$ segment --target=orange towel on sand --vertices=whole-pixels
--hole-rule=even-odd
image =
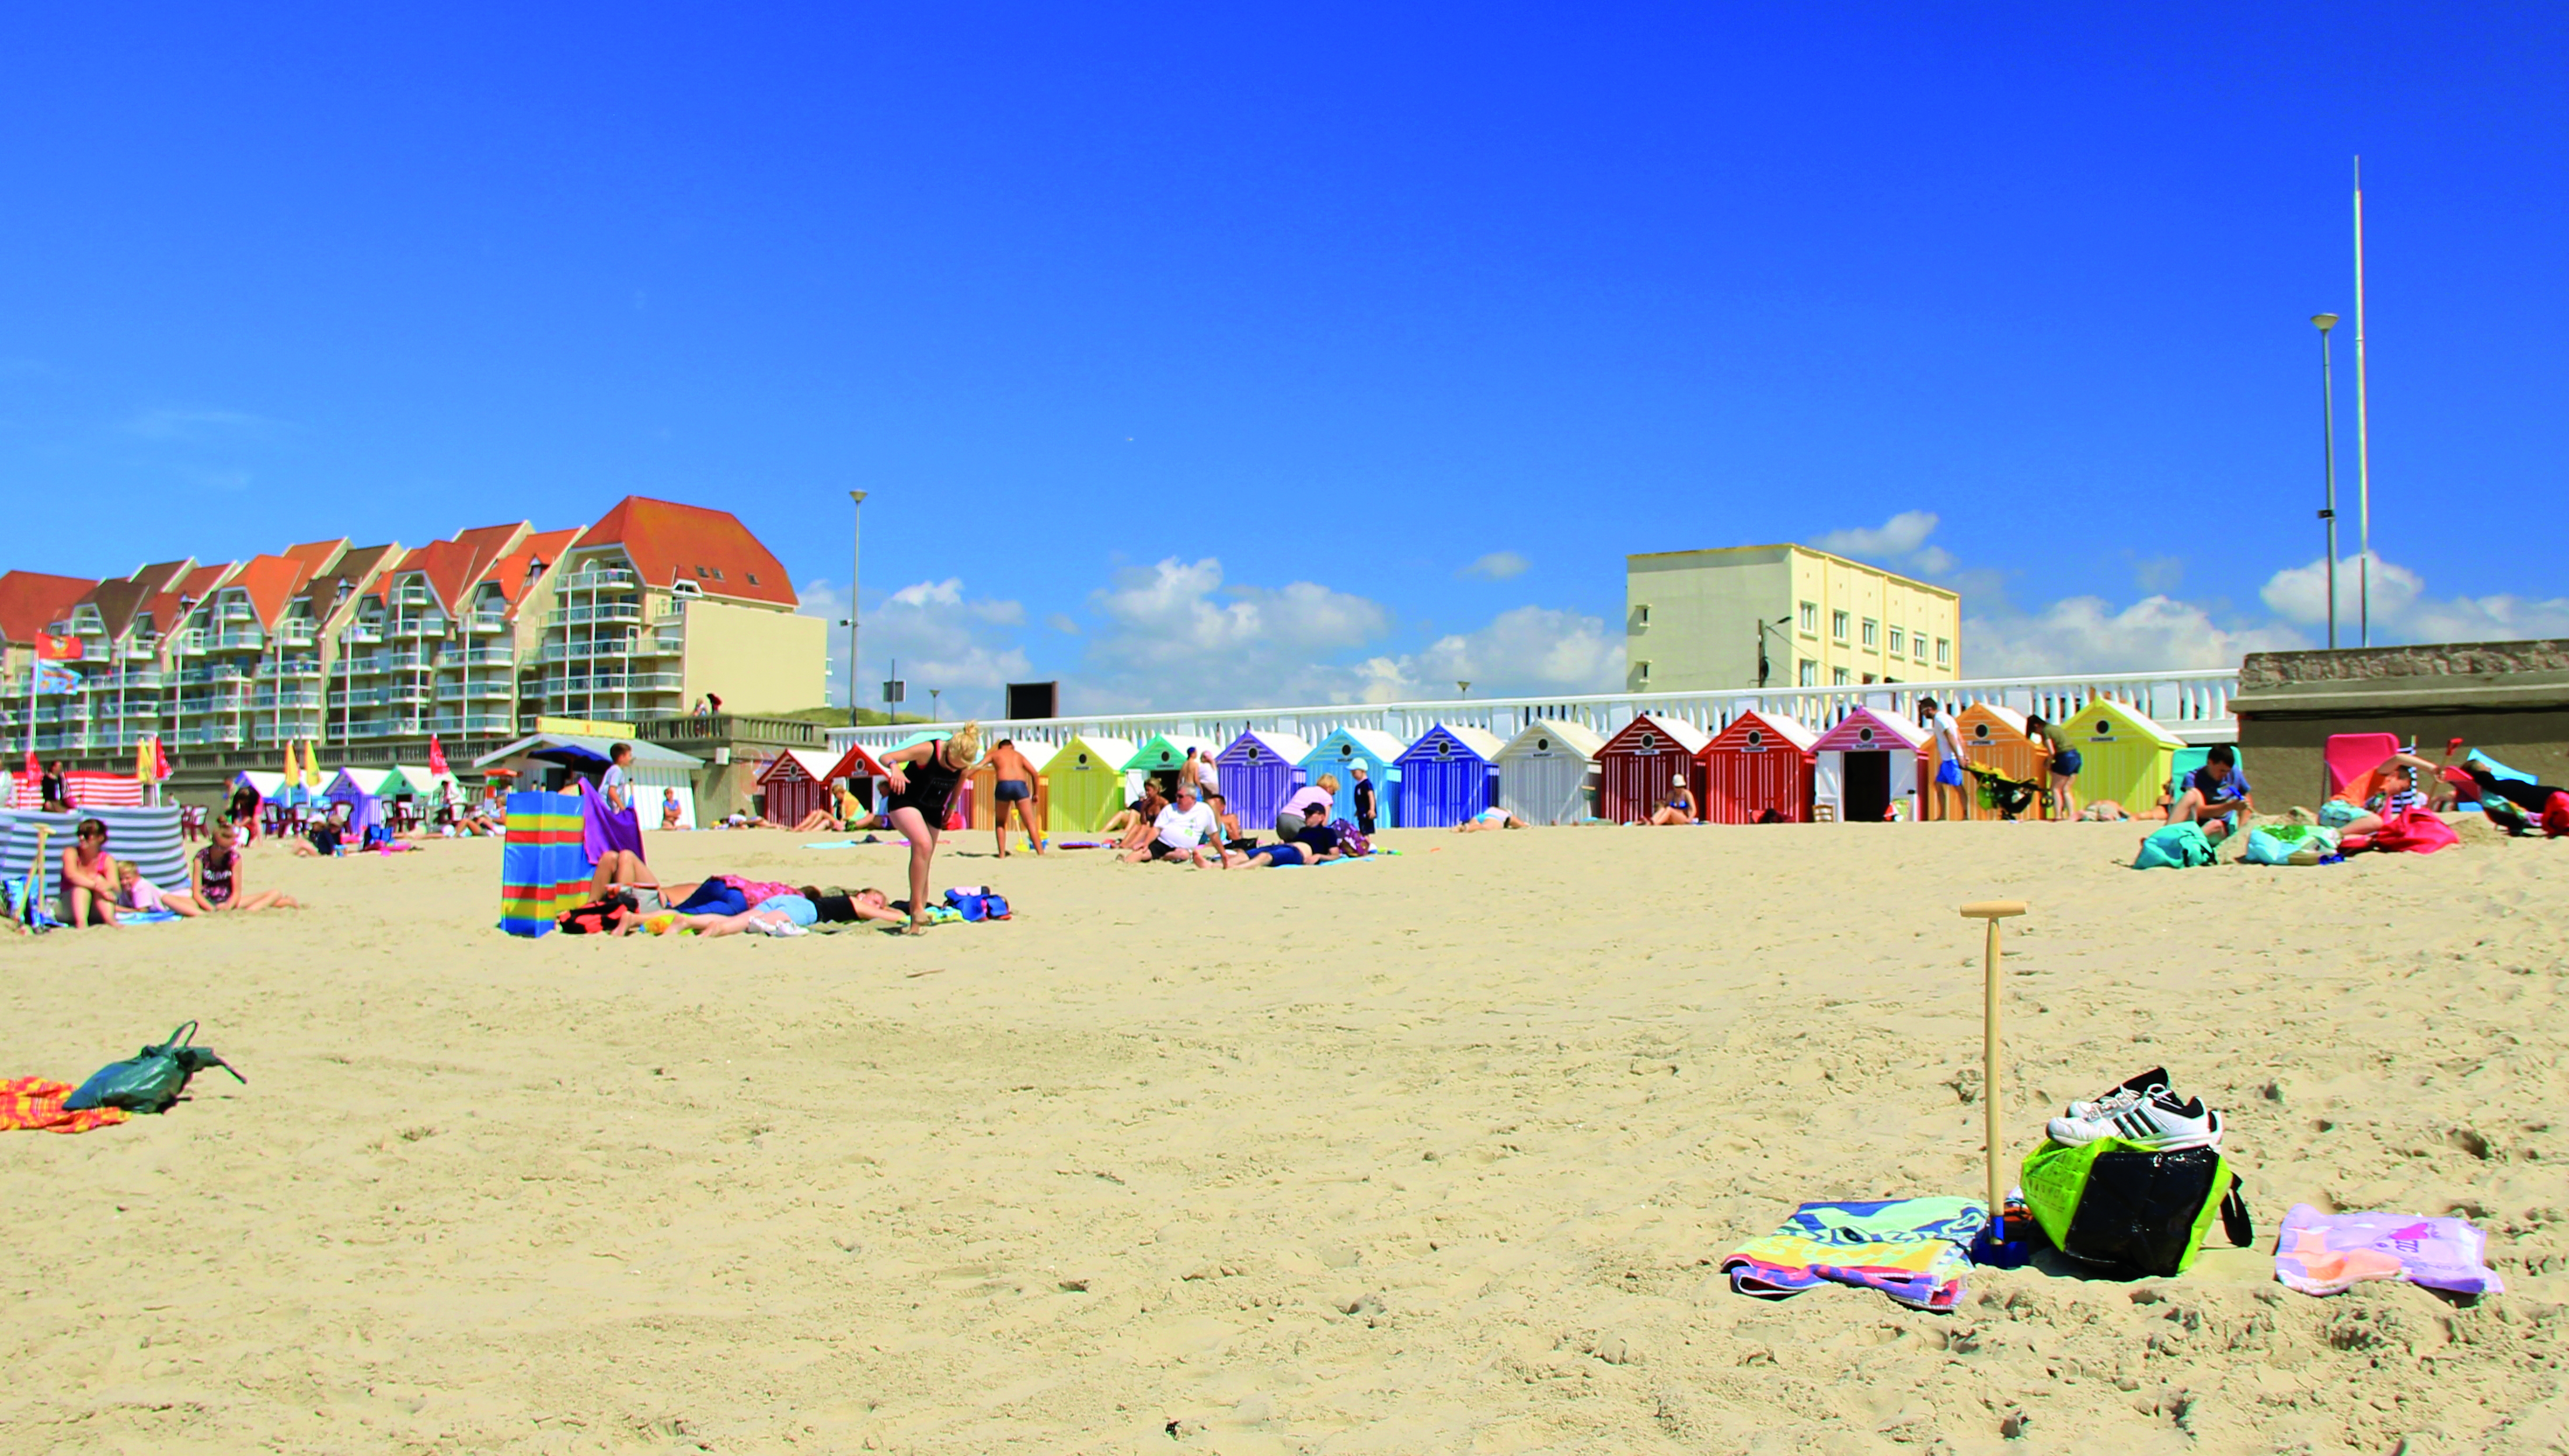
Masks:
[[[62,1105],[75,1089],[73,1085],[34,1077],[0,1080],[0,1130],[43,1130],[61,1133],[79,1133],[128,1121],[131,1112],[120,1108],[99,1108],[67,1113]]]

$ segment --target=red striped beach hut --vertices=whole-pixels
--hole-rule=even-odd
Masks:
[[[1699,755],[1710,741],[1702,731],[1686,721],[1641,714],[1623,727],[1596,752],[1600,789],[1599,817],[1611,823],[1641,823],[1665,804],[1676,779],[1682,775],[1698,808],[1705,802],[1706,783]]]
[[[1814,748],[1819,736],[1790,715],[1749,711],[1732,720],[1700,753],[1707,781],[1703,818],[1707,823],[1754,824],[1771,810],[1785,822],[1806,823],[1812,821]]]

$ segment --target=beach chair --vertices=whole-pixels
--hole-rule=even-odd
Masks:
[[[2400,739],[2387,732],[2332,734],[2325,743],[2326,798],[2338,798],[2401,748]]]

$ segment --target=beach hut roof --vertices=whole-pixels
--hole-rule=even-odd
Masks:
[[[1482,729],[1465,725],[1448,725],[1439,723],[1402,753],[1403,758],[1415,755],[1420,746],[1427,743],[1441,732],[1485,762],[1494,762],[1505,745],[1494,734]]]
[[[1928,740],[1925,730],[1912,721],[1896,713],[1884,713],[1860,706],[1811,745],[1813,751],[1882,751],[1894,747],[1886,738],[1893,739],[1913,750],[1923,747]],[[1868,729],[1874,734],[1871,742],[1863,736]]]
[[[378,797],[398,791],[402,783],[400,772],[394,768],[343,766],[331,780],[329,787],[335,790],[342,781],[359,792]]]
[[[2025,735],[2028,730],[2026,715],[2018,710],[1997,703],[1976,703],[1955,713],[1957,722],[1974,713],[1980,713],[1992,718],[2011,729],[2019,736]]]
[[[852,744],[847,751],[832,765],[828,774],[821,776],[824,782],[853,777],[885,777],[886,770],[876,755],[862,744]]]
[[[1294,734],[1257,730],[1243,732],[1220,752],[1227,755],[1243,741],[1254,740],[1286,763],[1297,766],[1314,751],[1312,745]]]
[[[2063,722],[2064,731],[2080,724],[2093,728],[2101,717],[2112,719],[2115,729],[2139,733],[2171,749],[2183,747],[2183,743],[2148,716],[2110,699],[2098,698],[2089,701]]]
[[[254,789],[262,799],[275,799],[286,785],[282,772],[253,770],[242,770],[235,774],[230,782],[236,787],[246,784]]]
[[[833,761],[823,752],[789,747],[781,750],[760,773],[757,781],[763,785],[778,776],[782,768],[790,762],[814,782],[826,784],[832,775]]]
[[[1313,756],[1324,752],[1333,741],[1344,740],[1379,762],[1387,764],[1397,760],[1407,747],[1395,736],[1382,730],[1358,727],[1339,727],[1321,739],[1313,750]]]
[[[1820,736],[1796,718],[1782,713],[1750,710],[1742,713],[1723,729],[1711,742],[1711,747],[1728,747],[1743,742],[1748,731],[1761,729],[1786,740],[1805,753],[1812,751]]]
[[[1605,746],[1605,738],[1583,725],[1569,721],[1537,719],[1511,740],[1501,749],[1501,757],[1537,750],[1537,745],[1547,741],[1573,751],[1583,758],[1594,759]]]
[[[1688,754],[1698,754],[1713,741],[1712,737],[1685,720],[1642,713],[1606,740],[1606,747],[1616,746],[1623,740],[1645,731],[1652,732],[1684,749]]]
[[[489,768],[513,758],[548,753],[562,762],[586,757],[604,763],[616,742],[630,743],[636,765],[693,769],[704,767],[700,759],[643,740],[558,733],[541,733],[526,736],[473,761],[475,769]]]
[[[1173,762],[1182,761],[1188,749],[1195,749],[1201,757],[1216,757],[1222,746],[1211,739],[1198,736],[1162,733],[1144,741],[1137,749],[1132,759],[1127,760],[1129,766],[1145,758],[1158,757],[1165,749],[1165,756]]]
[[[434,795],[441,784],[451,787],[461,797],[462,783],[452,772],[441,774],[424,765],[396,765],[393,772],[417,794],[424,797]],[[393,791],[398,793],[399,785],[393,785]]]
[[[1043,767],[1048,772],[1066,758],[1080,751],[1089,753],[1110,769],[1120,770],[1136,756],[1139,747],[1129,740],[1101,736],[1075,735],[1065,743]]]

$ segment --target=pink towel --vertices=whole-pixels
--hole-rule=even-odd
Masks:
[[[2334,1294],[2365,1280],[2403,1277],[2427,1287],[2468,1294],[2503,1292],[2502,1279],[2484,1265],[2485,1236],[2467,1221],[2455,1218],[2425,1218],[2377,1212],[2329,1215],[2297,1203],[2287,1215],[2278,1236],[2276,1277],[2293,1289],[2316,1295]]]

